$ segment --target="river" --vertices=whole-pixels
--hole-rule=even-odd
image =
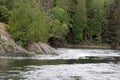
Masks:
[[[59,48],[58,51],[62,53],[61,54],[52,56],[53,55],[37,55],[33,57],[5,57],[1,56],[0,59],[0,80],[120,80],[120,50],[99,49],[71,49]]]

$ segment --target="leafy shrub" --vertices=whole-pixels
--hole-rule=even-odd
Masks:
[[[68,19],[68,15],[67,14],[64,10],[64,9],[61,8],[57,6],[58,7],[55,7],[52,9],[48,11],[48,16],[50,16],[50,30],[49,28],[51,35],[51,37],[55,37],[64,38],[67,34],[68,30],[68,26],[67,23],[69,23],[65,21],[69,21],[66,19]]]
[[[13,39],[18,43],[23,46],[24,45],[28,42],[32,42],[39,41],[47,42],[47,41],[49,37],[48,29],[47,18],[42,10],[38,5],[35,0],[19,0],[18,2],[17,0],[16,6],[11,12],[11,16],[9,18],[9,24],[10,26],[8,28],[9,33],[11,34]]]

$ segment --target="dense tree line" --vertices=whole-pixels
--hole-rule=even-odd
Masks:
[[[0,3],[0,21],[3,22],[8,23],[10,27],[7,27],[7,29],[12,36],[13,39],[19,44],[23,46],[24,46],[29,42],[34,42],[41,41],[48,42],[48,40],[52,37],[58,38],[60,40],[64,42],[78,44],[93,44],[97,45],[102,44],[109,44],[113,46],[114,47],[116,47],[120,45],[120,1],[118,0],[1,0]]]
[[[120,46],[120,0],[114,0],[113,2],[113,6],[112,4],[111,8],[108,8],[111,10],[107,13],[106,18],[106,25],[104,29],[104,37],[103,37],[105,41],[111,45],[112,45],[113,48]]]

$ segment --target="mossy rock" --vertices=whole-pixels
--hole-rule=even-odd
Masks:
[[[43,54],[39,51],[35,51],[36,54]]]

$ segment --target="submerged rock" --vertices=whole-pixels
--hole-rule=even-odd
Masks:
[[[13,39],[12,40],[10,36],[5,30],[5,24],[4,23],[0,23],[0,56],[2,55],[5,56],[3,55],[8,56],[6,55],[10,56],[8,55],[16,56],[14,55],[18,56],[16,55],[21,56],[27,56],[34,55],[21,47],[17,45]]]
[[[39,54],[52,55],[58,55],[60,53],[58,51],[47,44],[42,42],[35,42],[37,43],[33,43],[29,44],[26,48],[28,48],[26,49],[32,52],[35,52]]]

